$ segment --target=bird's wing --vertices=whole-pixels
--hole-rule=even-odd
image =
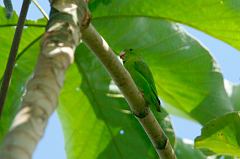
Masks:
[[[149,84],[153,92],[159,103],[160,106],[160,102],[158,98],[156,87],[154,81],[153,76],[148,66],[144,61],[140,60],[134,62],[134,67],[136,70],[137,71],[144,77]]]
[[[140,60],[139,61],[135,61],[134,63],[134,67],[136,70],[137,71],[145,78],[156,94],[157,94],[157,92],[154,81],[153,76],[148,66],[144,61]]]

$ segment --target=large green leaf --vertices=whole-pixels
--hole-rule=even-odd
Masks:
[[[175,147],[175,151],[177,158],[178,159],[239,159],[236,157],[237,158],[230,156],[218,156],[214,155],[206,156],[203,152],[199,150],[194,148],[193,143],[193,141],[186,139],[177,139],[176,145]]]
[[[146,1],[140,0],[93,0],[90,6],[92,13],[94,18],[102,18],[130,16],[141,16],[154,18],[161,19],[165,19],[189,25],[205,32],[217,38],[222,40],[239,49],[240,49],[240,35],[238,34],[240,31],[240,0],[180,0],[150,0]]]
[[[232,112],[234,113],[229,113],[223,116],[213,120],[206,124],[202,130],[201,135],[202,136],[197,137],[195,141],[195,146],[198,148],[206,148],[216,153],[224,155],[240,156],[240,126],[239,128],[240,122],[240,113],[238,112]]]
[[[159,94],[164,101],[169,103],[177,109],[197,120],[202,123],[206,123],[207,121],[232,110],[231,103],[224,90],[222,76],[218,71],[212,58],[206,50],[197,42],[190,37],[180,28],[176,25],[167,21],[148,18],[122,18],[111,18],[94,20],[93,22],[99,31],[115,50],[119,51],[125,48],[133,48],[143,56],[153,72]],[[82,77],[76,76],[77,73],[73,73],[74,70],[69,70],[67,79],[61,97],[61,105],[59,109],[60,118],[63,124],[68,158],[121,158],[154,158],[153,151],[145,134],[136,121],[129,113],[129,109],[125,101],[121,98],[112,98],[120,95],[109,92],[111,85],[111,79],[96,58],[85,47],[80,46],[77,51],[76,62]]]
[[[63,126],[66,144],[66,151],[69,159],[82,158],[90,159],[95,158],[100,158],[104,159],[109,158],[129,158],[133,159],[146,158],[156,158],[156,155],[150,141],[138,122],[130,112],[128,105],[119,91],[112,81],[109,75],[98,60],[87,48],[82,45],[76,52],[76,62],[81,76],[75,76],[78,74],[77,70],[73,67],[68,71],[64,88],[62,91],[60,102],[59,112]],[[155,114],[173,142],[174,138],[173,131],[169,120],[166,115],[160,116],[162,113]]]
[[[17,61],[14,70],[6,100],[3,113],[0,122],[0,141],[7,131],[14,117],[19,106],[20,100],[21,102],[21,97],[25,89],[25,84],[31,74],[38,56],[39,50],[39,42],[31,43],[35,40],[40,38],[39,37],[43,32],[45,28],[37,27],[29,27],[24,29],[23,34],[19,48],[19,52],[22,56]],[[15,12],[13,16],[10,20],[6,20],[5,15],[4,9],[0,7],[0,41],[1,45],[0,50],[0,62],[2,66],[0,69],[0,79],[2,78],[11,45],[13,36],[15,31],[14,25],[16,24],[17,20]],[[27,22],[31,23],[41,24],[45,21],[42,20],[37,22],[29,21]],[[23,53],[22,51],[29,46],[29,48]],[[10,24],[14,26],[8,26],[5,24]]]
[[[92,21],[98,30],[109,43],[111,47],[115,50],[119,51],[125,48],[133,48],[143,56],[150,67],[153,73],[156,83],[159,95],[165,102],[183,112],[201,123],[205,123],[209,120],[233,110],[231,103],[224,89],[222,76],[218,69],[215,66],[215,62],[209,54],[207,50],[202,47],[199,43],[190,37],[177,25],[164,20],[154,19],[142,17],[126,18],[119,18],[105,18],[99,19]]]
[[[95,18],[98,13],[100,18],[96,18],[93,22],[99,31],[115,50],[119,51],[125,48],[133,48],[137,51],[142,54],[153,72],[159,94],[164,101],[174,108],[204,124],[211,119],[233,110],[231,103],[224,90],[222,76],[217,69],[212,58],[206,50],[197,42],[191,38],[180,28],[175,24],[163,19],[151,18],[147,11],[143,17],[135,16],[126,17],[125,15],[113,16],[110,13],[116,10],[111,8],[111,12],[106,8],[103,13],[111,16],[103,16],[98,11],[101,7],[96,7],[93,13]],[[75,68],[69,68],[68,75],[60,101],[61,106],[59,112],[65,133],[66,149],[69,158],[144,158],[152,158],[156,157],[145,134],[133,116],[129,114],[128,106],[123,98],[113,98],[109,92],[109,87],[111,80],[107,73],[97,61],[95,57],[91,55],[87,49],[82,46],[78,51],[77,63],[81,76]],[[38,45],[27,51],[31,52],[23,55],[18,64],[19,74],[14,75],[16,86],[12,85],[12,94],[10,91],[8,97],[9,104],[8,113],[12,114],[17,108],[12,102],[19,103],[20,96],[24,87],[24,82],[30,74],[34,64],[34,60],[37,56],[33,53],[38,53]],[[26,46],[44,30],[35,28],[34,31],[31,27],[26,30],[32,31],[23,36],[23,40],[20,50]],[[8,42],[13,33],[14,28],[1,28],[0,32],[6,33],[11,30],[7,36],[0,33],[0,41]],[[10,42],[0,50],[7,53],[0,54],[0,62],[5,62],[9,48]],[[13,117],[5,113],[6,123],[2,124],[5,131],[8,127]],[[128,4],[126,7],[126,13],[131,13],[127,8]],[[4,68],[0,68],[1,75]],[[138,1],[130,1],[135,4]],[[145,4],[146,2],[140,1]]]

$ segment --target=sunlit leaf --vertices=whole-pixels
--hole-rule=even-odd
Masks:
[[[232,112],[234,113],[229,113],[223,116],[213,120],[206,124],[202,129],[201,136],[197,137],[195,141],[195,146],[198,148],[206,148],[216,153],[224,155],[240,156],[240,126],[239,128],[240,122],[240,113],[238,112]]]
[[[90,6],[92,12],[93,18],[99,18],[128,17],[140,17],[138,16],[148,17],[156,19],[165,19],[185,24],[193,27],[203,31],[219,39],[224,41],[237,48],[240,49],[240,34],[239,36],[240,28],[240,0],[180,0],[150,0],[146,1],[138,0],[92,0]]]

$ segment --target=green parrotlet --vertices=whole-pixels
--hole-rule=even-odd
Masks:
[[[138,88],[139,90],[142,94],[147,104],[148,105],[155,106],[158,112],[159,111],[160,113],[160,108],[161,104],[159,99],[157,95],[157,92],[153,76],[148,66],[144,61],[143,58],[136,52],[132,50],[134,49],[124,49],[120,54],[120,58],[122,59],[124,67],[127,69]]]

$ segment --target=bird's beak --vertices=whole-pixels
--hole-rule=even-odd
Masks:
[[[125,51],[122,51],[122,53],[121,51],[119,55],[122,60],[124,60],[125,56]]]

